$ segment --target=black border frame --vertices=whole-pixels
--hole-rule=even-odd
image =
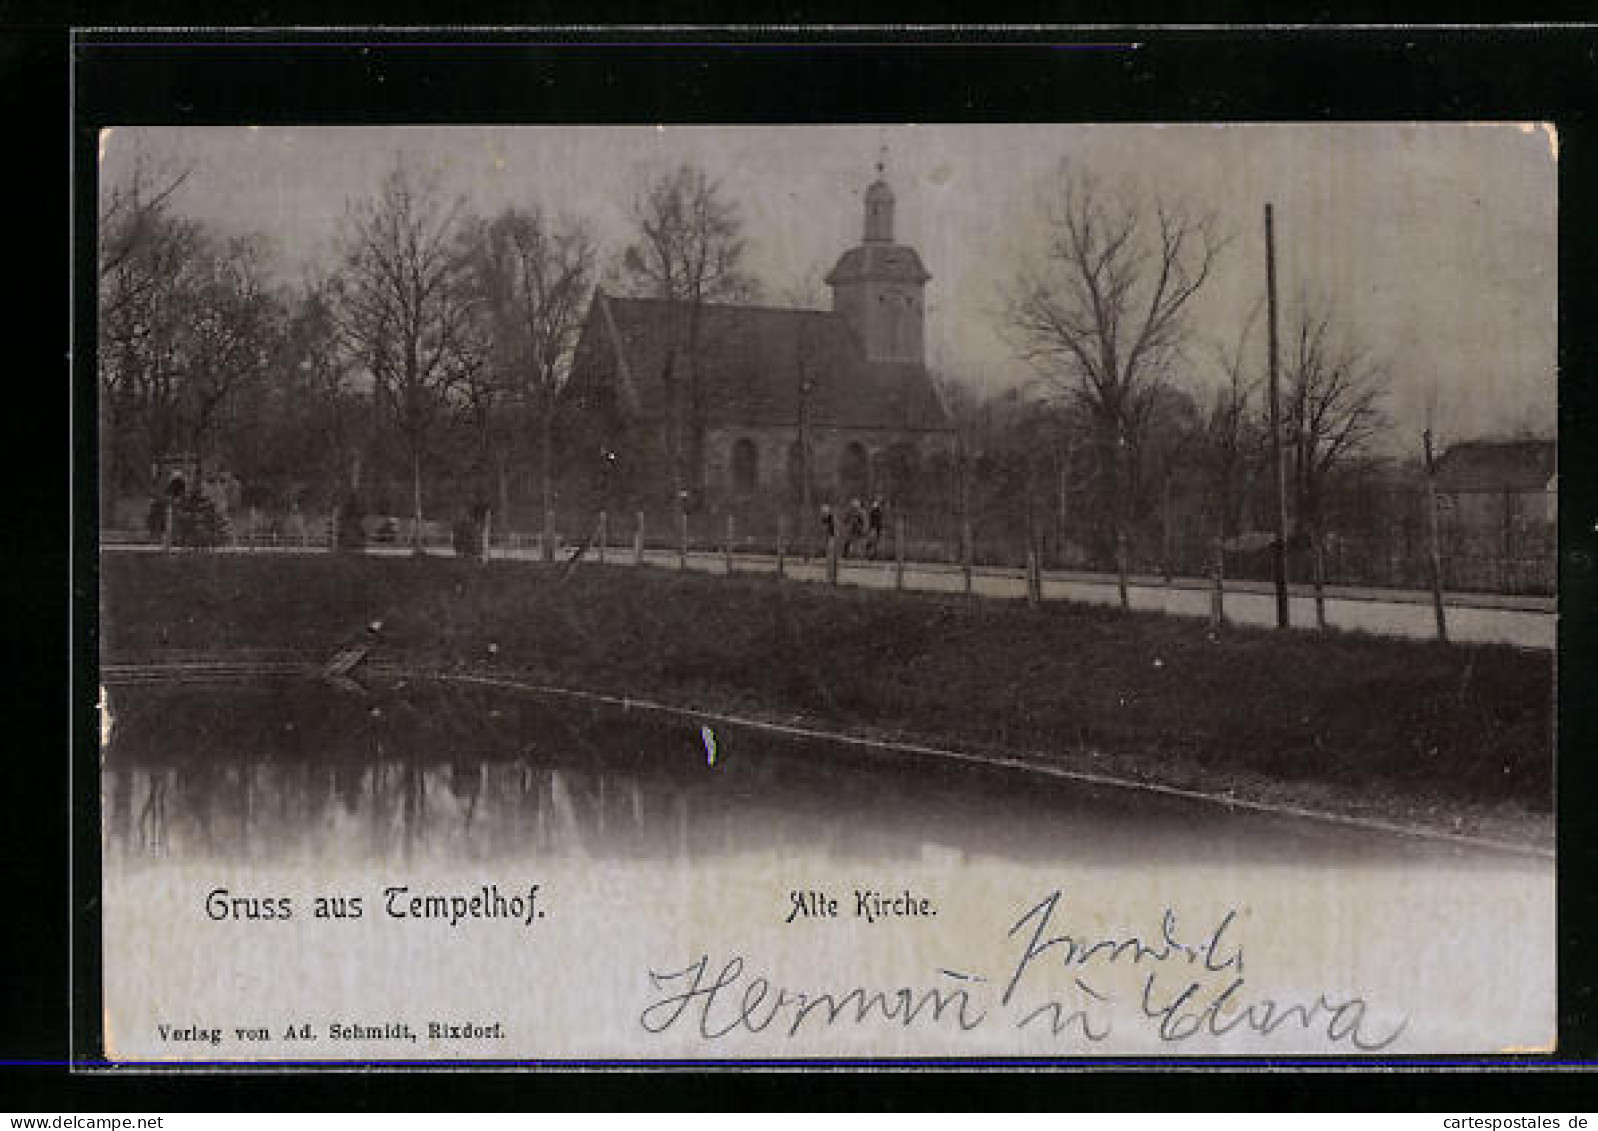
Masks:
[[[1594,849],[1580,800],[1593,795],[1588,711],[1594,661],[1582,655],[1597,551],[1587,426],[1592,413],[1593,309],[1598,153],[1598,37],[1591,28],[1091,28],[1018,31],[956,29],[729,31],[614,26],[598,32],[243,32],[219,39],[215,34],[148,32],[135,47],[127,34],[79,32],[70,44],[77,267],[73,328],[73,514],[94,516],[93,292],[81,267],[93,244],[95,131],[100,124],[629,122],[1124,121],[1475,119],[1553,120],[1560,129],[1560,342],[1561,528],[1559,690],[1560,1050],[1556,1057],[1493,1060],[1504,1068],[1595,1058],[1592,913],[1578,878],[1590,874]],[[97,923],[98,858],[97,760],[92,697],[80,693],[95,684],[97,553],[91,524],[78,521],[70,566],[74,601],[73,803],[73,1026],[79,1039],[98,1031],[99,953]],[[264,1069],[239,1069],[239,1078],[258,1078]],[[1438,1058],[1409,1058],[1415,1068]]]

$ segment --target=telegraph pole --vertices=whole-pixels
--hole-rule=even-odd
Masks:
[[[1281,440],[1276,283],[1275,270],[1273,214],[1272,204],[1266,203],[1264,213],[1265,223],[1269,345],[1269,413],[1271,433],[1271,447],[1276,491],[1275,534],[1273,545],[1273,568],[1275,584],[1278,628],[1289,627],[1289,608],[1286,569],[1286,483]]]
[[[1429,569],[1437,637],[1443,644],[1448,642],[1446,618],[1442,589],[1442,570],[1437,508],[1435,464],[1432,443],[1432,434],[1429,428],[1423,432],[1423,444],[1427,489],[1428,546]]]

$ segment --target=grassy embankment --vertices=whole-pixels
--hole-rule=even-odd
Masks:
[[[1101,772],[1457,828],[1525,830],[1528,817],[1551,810],[1553,673],[1550,656],[1498,646],[1443,645],[1363,636],[1228,628],[1216,637],[1198,620],[1063,603],[1042,606],[787,583],[780,590],[769,576],[723,577],[585,564],[564,582],[555,568],[522,562],[470,563],[443,559],[109,554],[102,564],[102,660],[113,663],[284,651],[315,657],[369,637],[364,626],[382,620],[373,658],[440,669],[494,671],[562,685],[664,699],[680,704],[1025,756]]]

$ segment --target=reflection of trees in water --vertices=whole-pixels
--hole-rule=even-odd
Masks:
[[[250,688],[129,688],[106,764],[108,843],[136,855],[191,852],[207,856],[257,857],[302,852],[352,859],[576,855],[702,858],[792,844],[821,849],[836,838],[856,842],[872,823],[849,815],[863,807],[888,805],[863,766],[841,779],[837,763],[815,758],[813,749],[724,737],[716,765],[708,765],[696,726],[683,720],[438,687],[386,688],[358,698],[315,685],[293,684],[298,693]],[[903,851],[902,838],[884,837],[879,855]]]
[[[166,795],[171,773],[149,774],[145,792],[146,801],[141,811],[138,824],[138,843],[152,854],[160,855],[166,847]]]
[[[132,826],[132,771],[104,768],[102,774],[103,842],[108,851],[114,846],[126,849]]]
[[[347,858],[409,859],[435,851],[458,857],[566,855],[708,857],[798,838],[782,835],[793,821],[739,819],[710,790],[662,775],[629,775],[598,766],[551,762],[532,753],[504,763],[456,760],[429,763],[415,752],[380,762],[319,766],[271,759],[239,765],[197,763],[181,766],[154,760],[125,761],[104,771],[108,850],[152,858],[189,852],[209,857],[251,858],[301,850]],[[750,827],[764,829],[764,835],[751,839]]]
[[[167,819],[167,801],[174,775],[170,769],[144,770],[106,767],[102,772],[102,797],[105,808],[104,840],[107,848],[140,855],[157,856],[164,854],[168,842]]]
[[[482,763],[457,760],[451,764],[449,782],[450,792],[463,807],[463,831],[469,834],[471,821],[482,793],[484,767]]]
[[[401,829],[402,837],[402,857],[407,860],[411,859],[415,843],[420,834],[427,810],[427,786],[426,775],[421,765],[419,754],[412,754],[405,762],[403,772],[404,787]]]
[[[1148,859],[1165,843],[1179,844],[1185,860],[1201,849],[1224,861],[1249,851],[1248,833],[1230,822],[1195,848],[1198,814],[1191,805],[1142,797],[1133,812],[1122,794],[1108,800],[1075,786],[915,759],[874,756],[838,744],[718,727],[716,763],[709,765],[696,721],[436,685],[376,689],[367,696],[348,695],[305,682],[283,688],[119,688],[117,725],[104,759],[106,851],[144,857],[317,855],[348,862],[430,856],[448,859],[534,859],[544,856],[668,858],[697,863],[752,851],[804,851],[880,862],[920,855],[927,844],[957,853],[1056,861]],[[1274,844],[1279,828],[1267,821],[1251,844]]]
[[[413,858],[418,854],[442,849],[459,856],[580,854],[614,855],[684,853],[707,842],[688,835],[697,809],[688,790],[653,791],[641,780],[617,780],[604,771],[544,763],[528,758],[501,764],[450,762],[429,765],[415,756],[361,767],[323,768],[268,762],[233,767],[132,764],[106,770],[108,848],[140,857],[187,852],[244,859],[300,849],[351,856]]]
[[[328,768],[329,798],[341,802],[345,814],[354,815],[360,811],[363,794],[367,787],[368,778],[373,777],[375,786],[375,773],[371,766],[358,763],[337,762]]]
[[[606,761],[571,720],[498,713],[487,727],[480,703],[443,705],[435,699],[379,696],[376,704],[342,698],[331,704],[314,691],[302,701],[244,691],[145,689],[127,694],[143,708],[130,708],[107,756],[104,778],[107,847],[143,857],[184,850],[210,855],[249,857],[292,850],[403,858],[441,849],[467,856],[506,852],[539,854],[602,849],[623,811],[634,829],[644,821],[640,787],[607,782]],[[342,715],[343,730],[325,726],[326,715]],[[253,723],[270,732],[267,741],[250,730]],[[218,739],[224,731],[237,734],[237,741]]]

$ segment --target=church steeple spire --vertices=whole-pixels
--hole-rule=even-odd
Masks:
[[[894,196],[885,179],[887,148],[883,145],[876,163],[877,179],[866,189],[863,241],[867,243],[893,243],[893,231]]]
[[[864,220],[863,243],[845,252],[825,278],[833,293],[833,308],[854,328],[868,361],[923,364],[923,291],[930,277],[915,249],[894,242],[894,196],[886,181],[886,147],[876,163],[877,178],[864,193]]]

